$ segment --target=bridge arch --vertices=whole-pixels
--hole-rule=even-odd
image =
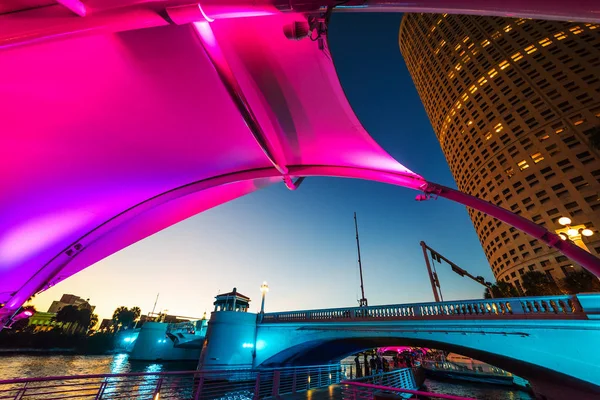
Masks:
[[[549,394],[547,398],[563,398],[568,394],[578,393],[581,398],[594,398],[600,394],[600,371],[593,360],[600,355],[597,350],[579,345],[593,338],[582,331],[584,338],[576,339],[577,324],[546,323],[535,320],[536,328],[531,328],[532,324],[514,323],[487,324],[482,322],[441,324],[430,321],[424,324],[367,324],[363,326],[309,327],[271,327],[264,334],[259,327],[258,340],[265,341],[265,350],[276,340],[272,339],[281,335],[284,348],[274,349],[263,359],[258,350],[256,362],[259,367],[272,367],[286,365],[313,365],[334,362],[363,350],[380,347],[405,345],[441,349],[474,358],[509,371],[530,381],[538,394]],[[597,337],[597,331],[592,336]]]

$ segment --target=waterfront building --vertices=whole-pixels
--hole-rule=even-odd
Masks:
[[[599,154],[600,124],[600,24],[438,14],[404,14],[399,35],[400,49],[458,187],[462,191],[503,207],[558,233],[596,255],[600,254],[600,158]],[[469,209],[469,214],[496,279],[510,282],[521,288],[520,277],[528,271],[543,271],[560,284],[565,275],[580,268],[563,255],[539,241],[483,213]]]
[[[51,305],[48,310],[48,313],[57,313],[64,307],[68,305],[72,305],[80,309],[88,309],[93,312],[96,307],[89,304],[89,299],[85,300],[76,295],[68,294],[63,294],[60,300],[56,301],[57,300],[53,301]]]
[[[56,327],[61,328],[64,323],[55,321],[56,313],[50,312],[35,312],[33,316],[28,319],[28,324],[34,332],[47,331],[53,330]]]

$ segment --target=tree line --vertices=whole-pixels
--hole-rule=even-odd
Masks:
[[[566,294],[574,294],[588,292],[600,292],[600,281],[593,275],[585,270],[569,272],[565,278],[557,282],[544,273],[537,271],[529,271],[521,276],[521,281],[522,293],[513,285],[509,282],[501,281],[491,285],[491,290],[494,298],[500,298],[526,296],[544,296]],[[484,298],[488,299],[491,298],[489,289],[484,290]]]

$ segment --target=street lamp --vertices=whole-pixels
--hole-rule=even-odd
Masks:
[[[263,314],[264,314],[264,310],[265,298],[266,294],[269,290],[269,287],[266,281],[264,281],[260,288],[262,298],[261,305],[261,309],[260,313]]]
[[[585,244],[582,239],[583,236],[588,237],[595,235],[593,231],[584,225],[580,225],[572,226],[571,224],[572,222],[570,218],[566,217],[560,217],[557,222],[565,228],[557,229],[556,232],[562,240],[570,240],[574,243],[579,247],[589,252],[589,250]]]

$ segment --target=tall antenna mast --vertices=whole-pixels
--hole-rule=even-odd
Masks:
[[[159,297],[159,293],[157,293],[157,294],[153,308],[151,314],[153,318],[154,316],[154,314],[157,303]]]
[[[354,212],[354,218],[356,235],[357,249],[358,257],[358,261],[360,276],[360,281],[361,293],[362,297],[359,301],[360,307],[367,307],[368,305],[367,299],[365,297],[364,290],[364,286],[361,261],[360,246],[358,228],[356,212]]]

